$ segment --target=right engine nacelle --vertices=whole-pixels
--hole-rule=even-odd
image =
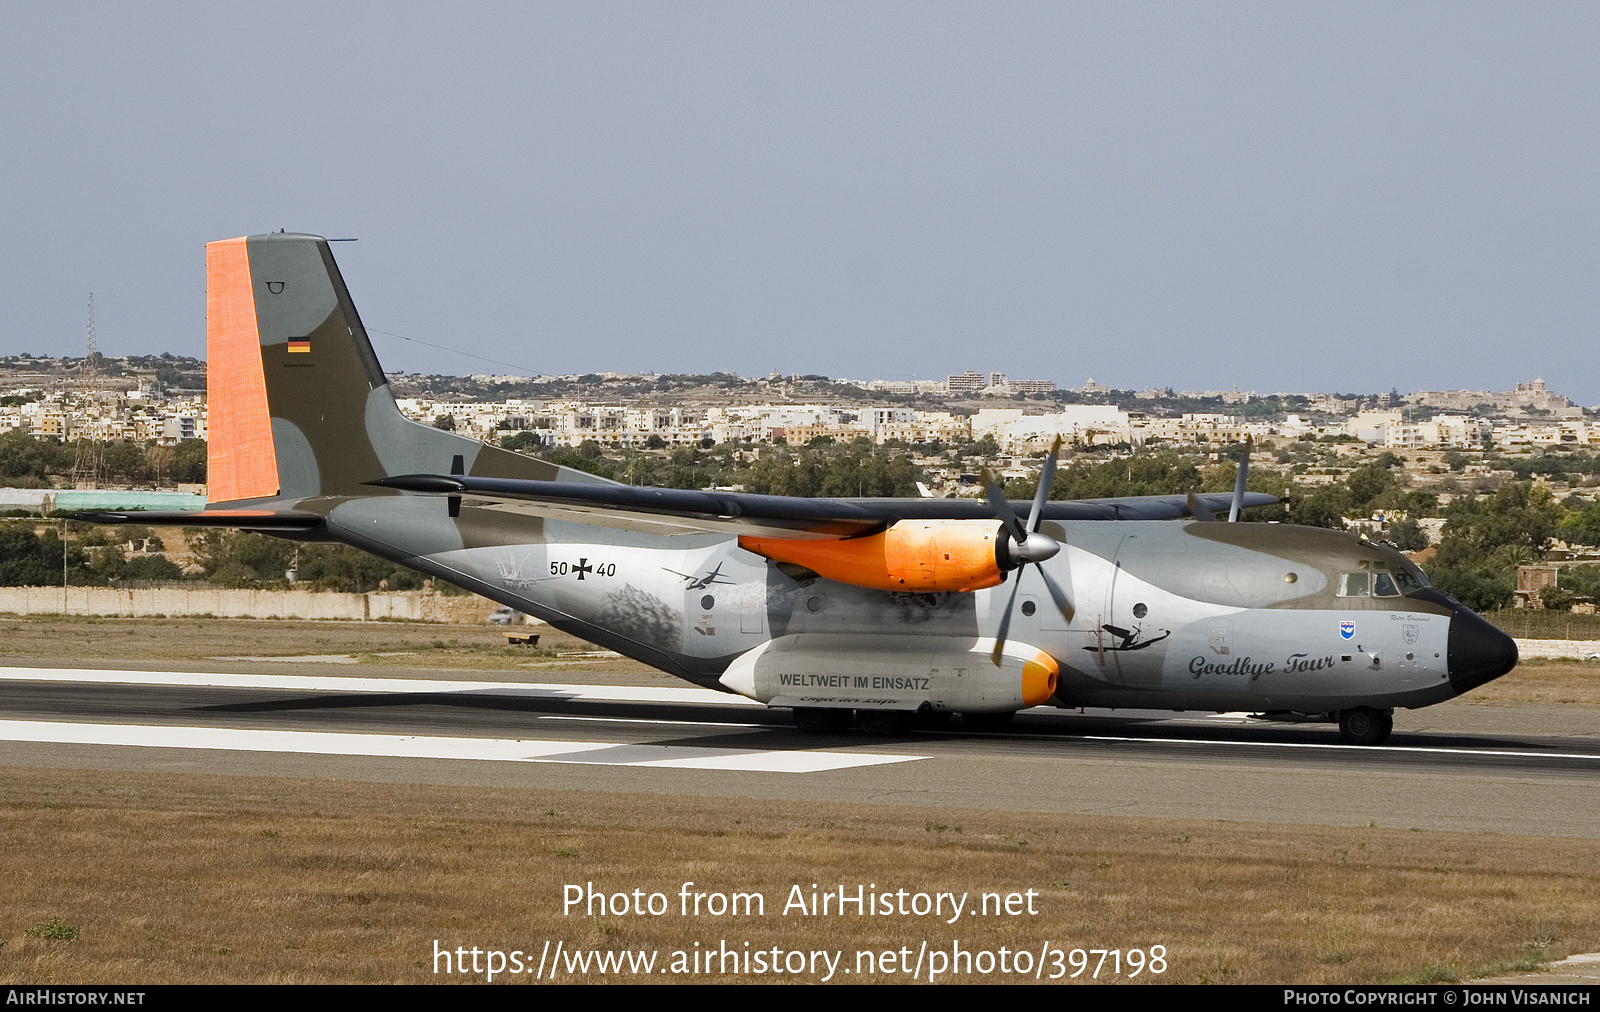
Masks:
[[[792,634],[769,641],[736,658],[720,680],[725,687],[755,700],[779,706],[917,711],[925,707],[938,711],[971,712],[1003,712],[1045,704],[1056,690],[1060,667],[1050,654],[1022,642],[1007,641],[998,667],[991,658],[994,639],[908,636],[869,637],[826,634]]]
[[[744,549],[777,561],[798,564],[836,582],[881,590],[926,593],[949,591],[971,591],[999,585],[1013,565],[1003,546],[1008,539],[997,520],[904,520],[875,535],[845,539],[811,540],[742,536],[738,540]]]

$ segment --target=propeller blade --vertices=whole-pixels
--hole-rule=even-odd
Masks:
[[[1020,545],[1027,540],[1027,531],[1017,517],[995,475],[986,468],[981,472],[986,486],[985,495],[987,503],[1006,527],[1016,544]]]
[[[1026,529],[1030,533],[1038,531],[1044,505],[1048,499],[1056,468],[1058,453],[1062,443],[1061,435],[1057,435],[1044,463],[1037,491],[1035,495]]]
[[[997,630],[995,646],[991,656],[992,661],[996,668],[1000,667],[1005,643],[1008,635],[1011,618],[1021,580],[1020,568],[1014,581],[1012,591],[1002,615],[1000,624]]]
[[[1195,493],[1190,492],[1187,498],[1187,507],[1190,514],[1195,520],[1204,521],[1215,521],[1214,511],[1205,507]]]
[[[1066,622],[1071,623],[1075,615],[1075,609],[1067,596],[1049,575],[1043,566],[1037,566],[1037,570],[1048,590],[1052,599]]]
[[[1243,505],[1250,454],[1253,447],[1253,436],[1247,435],[1244,445],[1244,452],[1238,467],[1233,499],[1228,518],[1228,522],[1237,522]]]

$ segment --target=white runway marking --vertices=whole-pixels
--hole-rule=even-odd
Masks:
[[[0,721],[0,741],[407,758],[566,763],[763,772],[808,773],[917,761],[927,756],[818,751],[761,750],[596,742],[399,735],[178,726],[103,724],[33,721]]]
[[[425,679],[369,678],[325,675],[277,675],[171,672],[58,668],[0,668],[0,680],[14,680],[242,688],[305,691],[395,693],[472,693],[590,701],[682,703],[764,708],[763,704],[730,693],[688,686],[605,686],[601,685]]]
[[[691,686],[611,686],[557,683],[490,682],[461,680],[344,677],[328,675],[278,675],[0,667],[0,680],[243,688],[313,692],[481,694],[581,701],[671,703],[766,709],[763,704],[735,695]],[[1436,746],[1355,746],[1337,743],[1250,741],[1092,735],[1063,737],[1019,733],[1002,736],[1014,740],[1067,742],[1073,740],[1294,750],[1341,750],[1363,753],[1474,755],[1511,758],[1600,760],[1600,754],[1459,748]],[[532,743],[564,746],[573,756],[551,760],[535,756],[465,755],[458,757],[541,761],[619,763],[614,759],[576,757],[580,749],[654,749],[660,752],[646,759],[643,753],[627,761],[627,765],[658,765],[713,769],[774,770],[759,756],[820,756],[815,752],[775,752],[558,742]],[[755,726],[732,722],[678,721],[656,719],[549,715],[540,719],[586,720],[609,723],[663,723],[712,726]],[[1161,723],[1210,722],[1257,725],[1246,711],[1201,716],[1163,713]],[[924,756],[868,756],[862,753],[831,753],[852,759],[876,759],[833,766],[784,766],[784,770],[798,772],[928,758]],[[358,735],[332,735],[336,738],[392,738],[397,741],[494,742],[499,740]],[[330,754],[399,755],[412,753],[354,752],[296,747],[264,750],[326,752]],[[1128,715],[1145,711],[1079,711],[1091,715]],[[237,732],[228,733],[313,735],[317,732]],[[63,725],[97,728],[126,725]],[[458,758],[453,754],[421,757]],[[240,747],[192,745],[175,747]],[[168,731],[175,729],[155,727],[147,730]]]
[[[1471,755],[1533,759],[1579,759],[1600,760],[1600,754],[1565,753],[1428,746],[1355,745],[1334,743],[1294,742],[1268,742],[1233,739],[1218,740],[1092,735],[1075,736],[1076,740],[1129,743],[1154,743],[1232,747],[1236,746],[1275,749],[1342,750],[1361,754],[1384,752],[1410,754],[1424,754]],[[1044,736],[1030,735],[1033,740]]]
[[[611,723],[661,724],[677,726],[757,728],[771,726],[766,724],[755,722],[698,721],[653,718],[631,718],[623,717],[544,714],[536,718],[540,720]]]

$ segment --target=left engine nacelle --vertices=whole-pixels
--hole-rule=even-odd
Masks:
[[[797,564],[837,582],[879,590],[927,593],[949,591],[972,591],[1000,585],[1008,570],[1016,567],[1005,547],[1009,540],[996,520],[954,520],[902,521],[875,535],[848,539],[812,540],[740,536],[740,547],[775,561]]]

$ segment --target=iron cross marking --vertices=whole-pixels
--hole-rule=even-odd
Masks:
[[[593,571],[593,567],[588,565],[586,557],[580,557],[578,564],[573,568],[577,575],[577,579],[580,581],[584,580],[585,574]]]

